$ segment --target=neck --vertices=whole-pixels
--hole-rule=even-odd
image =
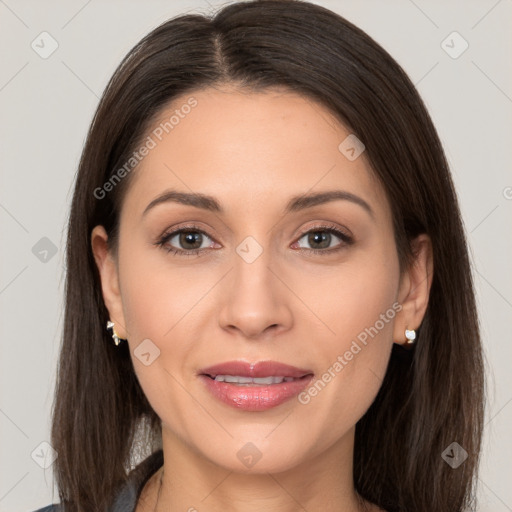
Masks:
[[[323,452],[288,470],[277,472],[243,473],[216,465],[190,449],[163,426],[162,435],[164,455],[164,466],[154,475],[152,489],[149,493],[154,498],[144,500],[147,505],[154,504],[149,510],[157,512],[180,510],[193,512],[206,508],[210,511],[235,512],[254,512],[262,510],[285,512],[295,512],[299,510],[322,510],[326,512],[360,512],[364,510],[377,510],[362,501],[354,490],[352,471],[352,459],[354,435],[354,430]],[[142,507],[138,512],[146,512]]]

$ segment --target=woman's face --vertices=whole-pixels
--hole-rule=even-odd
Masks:
[[[117,267],[110,260],[102,274],[105,301],[120,336],[128,339],[135,371],[147,398],[162,421],[164,445],[180,446],[213,463],[234,471],[278,472],[312,460],[319,455],[352,449],[354,426],[375,398],[384,377],[393,341],[403,337],[400,308],[401,293],[398,260],[393,234],[390,208],[381,185],[371,176],[366,159],[348,132],[320,104],[284,90],[261,93],[205,89],[176,100],[159,118],[145,140],[147,151],[135,171],[121,211]],[[288,377],[286,382],[252,381],[248,384],[213,381],[213,375]],[[271,361],[298,368],[295,373],[288,369],[257,364]],[[246,362],[238,367],[203,370],[227,362]],[[154,201],[172,191],[175,200]]]

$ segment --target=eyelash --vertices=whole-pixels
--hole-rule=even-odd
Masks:
[[[158,246],[167,252],[179,256],[199,256],[204,249],[184,250],[171,247],[166,247],[165,244],[176,235],[183,232],[188,233],[199,233],[213,240],[208,234],[198,227],[194,225],[185,226],[173,231],[163,234],[162,236],[154,245]],[[338,252],[348,245],[352,245],[354,242],[353,238],[333,225],[323,225],[317,226],[301,233],[297,241],[301,239],[305,235],[311,232],[325,232],[333,234],[340,238],[344,242],[334,249],[307,249],[302,248],[301,250],[316,254],[330,254]]]

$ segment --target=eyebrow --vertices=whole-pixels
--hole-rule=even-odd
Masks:
[[[332,190],[323,192],[300,195],[292,197],[288,202],[284,210],[284,214],[292,213],[337,200],[344,200],[349,201],[360,206],[374,219],[375,215],[370,205],[360,197],[347,191],[339,190]],[[220,214],[225,213],[218,200],[211,196],[199,193],[191,193],[181,192],[174,190],[168,190],[163,193],[151,201],[145,209],[142,216],[145,216],[151,209],[160,204],[171,202],[191,206]]]

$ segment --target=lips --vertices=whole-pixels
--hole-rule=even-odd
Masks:
[[[273,377],[277,376],[298,379],[313,373],[312,370],[299,368],[274,361],[261,361],[252,364],[244,361],[232,361],[219,364],[200,370],[198,373],[202,375],[207,375],[213,378],[219,375],[227,375],[245,377],[258,378]]]
[[[197,373],[200,379],[213,396],[222,402],[236,408],[248,411],[263,411],[277,406],[300,393],[312,380],[314,374],[311,370],[296,367],[273,361],[263,361],[251,364],[244,361],[231,361],[202,369]]]

